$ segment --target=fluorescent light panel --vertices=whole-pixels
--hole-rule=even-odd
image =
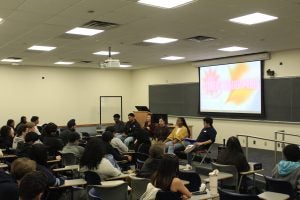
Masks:
[[[133,66],[129,64],[128,64],[120,64],[120,67],[123,68],[128,68]]]
[[[28,50],[43,51],[51,51],[55,49],[56,49],[56,47],[48,46],[43,46],[36,45],[29,47]]]
[[[22,62],[22,59],[6,58],[4,59],[2,59],[1,62],[8,62],[13,63]]]
[[[74,64],[74,62],[66,61],[57,61],[59,62],[55,62],[54,64],[61,65],[70,65]]]
[[[93,53],[95,55],[99,55],[108,56],[109,55],[109,51],[101,51]],[[111,55],[116,55],[120,53],[121,52],[111,52]]]
[[[173,60],[171,61],[176,60],[180,60],[185,58],[186,57],[172,56],[169,56],[161,58],[163,60]]]
[[[244,24],[249,25],[251,25],[266,22],[278,19],[278,17],[273,16],[257,12],[255,13],[254,13],[247,15],[231,19],[229,21],[236,23]]]
[[[1,25],[4,21],[4,19],[2,18],[0,18],[0,23]]]
[[[162,8],[166,8],[168,9],[177,7],[182,6],[189,3],[193,2],[195,0],[139,0],[138,3],[144,4],[146,5],[158,7]]]
[[[160,37],[156,37],[154,38],[149,39],[142,41],[144,42],[151,43],[164,44],[173,42],[178,41],[178,39],[170,38]]]
[[[232,47],[228,47],[217,49],[221,51],[226,51],[231,52],[238,51],[247,50],[248,48],[236,46],[230,46]]]
[[[77,27],[75,28],[70,30],[65,33],[69,34],[82,35],[87,36],[91,36],[95,35],[104,31],[104,30],[93,29],[87,28]]]

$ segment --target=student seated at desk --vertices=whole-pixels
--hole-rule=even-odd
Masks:
[[[25,124],[21,124],[20,126],[19,124],[19,127],[16,133],[17,133],[13,140],[12,148],[15,149],[17,148],[18,143],[21,143],[19,142],[24,143],[25,141],[25,137],[28,132],[27,126]]]
[[[177,194],[179,198],[182,197],[182,199],[186,199],[191,197],[192,196],[191,192],[187,189],[182,181],[178,178],[177,179],[177,175],[179,171],[179,163],[178,159],[175,155],[169,154],[165,154],[162,159],[159,166],[157,171],[154,174],[151,179],[151,184],[157,188],[158,188],[164,191],[169,191],[173,192]]]
[[[184,118],[182,117],[178,117],[176,122],[176,126],[164,142],[166,151],[169,154],[174,154],[174,151],[180,148],[184,147],[183,142],[184,139],[189,137],[190,135],[190,131],[188,127]]]
[[[47,146],[49,155],[52,156],[57,156],[59,151],[63,149],[64,145],[63,141],[59,138],[58,133],[58,129],[57,125],[51,122],[45,126],[44,131],[45,135],[43,139],[43,143]]]
[[[163,144],[153,144],[150,148],[149,153],[149,157],[144,163],[141,169],[137,174],[138,177],[147,178],[151,178],[155,171],[157,171],[161,161],[164,154],[164,148]]]
[[[72,119],[67,122],[67,126],[59,135],[59,136],[62,140],[65,146],[68,142],[68,138],[69,134],[76,131],[76,123],[75,119]]]
[[[166,140],[170,133],[169,129],[166,124],[166,123],[163,118],[160,118],[159,121],[158,125],[155,127],[154,132],[154,138],[156,141],[160,141],[162,142]]]
[[[68,139],[69,141],[66,146],[63,147],[62,153],[73,153],[79,161],[82,156],[84,151],[84,147],[80,146],[79,144],[80,140],[80,136],[79,133],[75,132],[69,134],[69,138]]]
[[[285,146],[283,150],[283,152],[285,160],[281,160],[275,167],[272,174],[273,178],[280,179],[290,182],[293,187],[296,191],[300,192],[300,150],[298,145],[292,144],[288,144],[290,145]]]
[[[15,130],[18,131],[19,126],[22,124],[26,125],[27,121],[27,120],[26,116],[21,116],[20,121],[16,126]]]
[[[124,122],[120,120],[120,115],[118,114],[114,114],[113,117],[113,119],[115,123],[113,127],[116,134],[120,135],[121,134],[125,132],[125,124]]]
[[[19,192],[20,200],[40,200],[44,198],[42,197],[47,187],[47,178],[43,173],[38,171],[34,171],[27,174],[21,179],[19,188]]]
[[[120,152],[118,153],[126,153],[128,152],[128,148],[117,135],[118,134],[115,129],[114,126],[111,126],[107,127],[105,131],[108,131],[113,133],[113,137],[110,143],[111,143],[112,146]]]
[[[11,166],[11,170],[10,173],[12,174],[7,174],[6,172],[0,171],[0,194],[1,200],[4,196],[5,198],[6,199],[13,200],[17,200],[19,199],[18,192],[18,185],[21,179],[27,174],[31,172],[36,170],[36,163],[33,161],[27,158],[19,158],[15,160],[14,161]]]
[[[97,138],[93,138],[88,141],[88,142],[82,157],[80,161],[80,171],[83,172],[87,171],[91,171],[95,172],[100,176],[101,180],[104,180],[108,178],[119,176],[122,174],[121,171],[115,168],[114,167],[107,158],[104,157],[105,153],[104,149],[104,145],[101,139]]]
[[[16,149],[16,155],[19,157],[29,157],[29,152],[30,150],[32,145],[36,143],[39,139],[39,137],[37,133],[33,132],[28,132],[25,137],[25,143],[19,142]],[[20,124],[19,129],[21,126]]]
[[[13,129],[11,127],[7,126],[2,126],[0,130],[0,147],[1,149],[5,149],[10,150],[8,149],[12,147],[12,146],[14,135]]]

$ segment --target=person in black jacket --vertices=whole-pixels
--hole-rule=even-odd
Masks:
[[[35,142],[39,140],[39,137],[37,133],[33,132],[28,132],[30,133],[27,133],[24,140],[25,140],[24,144],[23,142],[18,143],[16,150],[16,155],[19,157],[29,157],[29,152],[32,146]]]
[[[14,135],[13,129],[11,127],[7,126],[2,126],[0,132],[0,148],[3,149],[10,150],[8,149],[12,147],[12,146]]]
[[[237,169],[238,172],[248,171],[249,169],[249,165],[244,154],[241,146],[239,141],[237,137],[231,136],[227,141],[226,148],[219,154],[217,159],[217,163],[227,165],[234,165]]]
[[[63,141],[59,138],[57,128],[58,128],[56,124],[52,123],[48,123],[45,127],[44,131],[45,133],[45,137],[43,138],[43,142],[48,148],[48,152],[50,156],[56,156],[58,155],[58,151],[60,151],[63,149],[64,145]]]
[[[67,128],[62,131],[59,135],[59,136],[62,140],[65,146],[68,142],[68,137],[71,133],[76,131],[76,123],[75,119],[72,119],[68,121],[67,124]]]
[[[128,121],[125,126],[125,132],[126,140],[125,138],[124,142],[129,148],[130,143],[134,141],[134,136],[132,136],[136,133],[134,133],[137,129],[141,129],[141,128],[140,124],[136,121],[135,116],[133,113],[129,113],[128,116]]]

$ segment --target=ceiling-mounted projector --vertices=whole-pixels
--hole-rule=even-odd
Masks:
[[[120,66],[120,61],[117,59],[108,58],[108,59],[104,61],[103,66],[105,68],[119,68]]]

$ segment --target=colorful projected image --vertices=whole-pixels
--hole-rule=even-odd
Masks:
[[[261,95],[261,61],[254,61],[252,62],[241,63],[203,67],[200,68],[200,111],[203,112],[238,113],[261,114],[262,110]]]

